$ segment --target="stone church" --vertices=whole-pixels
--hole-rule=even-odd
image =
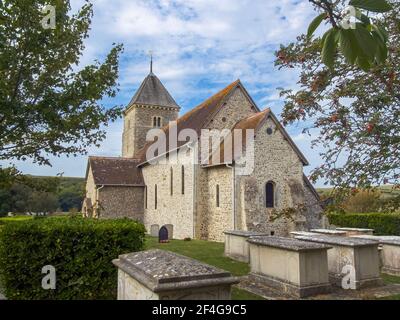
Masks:
[[[270,109],[260,110],[241,82],[237,80],[179,118],[180,108],[155,74],[151,70],[124,111],[124,127],[122,139],[122,157],[89,157],[86,174],[86,197],[83,204],[83,215],[103,218],[129,217],[143,222],[149,234],[157,235],[160,228],[166,226],[170,237],[177,239],[191,238],[224,241],[224,230],[244,230],[265,232],[272,235],[287,236],[292,230],[305,230],[322,226],[322,209],[317,193],[303,172],[303,167],[308,165],[308,161],[295,144]],[[159,128],[168,136],[171,121],[175,121],[178,134],[185,129],[192,129],[200,138],[204,129],[215,130],[252,130],[254,144],[254,170],[244,175],[235,174],[238,169],[236,157],[206,164],[198,161],[201,145],[199,141],[190,143],[180,142],[175,148],[168,145],[162,157],[175,160],[155,163],[146,156],[148,150],[156,140],[147,141],[146,136],[150,129]]]

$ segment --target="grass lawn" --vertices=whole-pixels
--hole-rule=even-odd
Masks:
[[[185,241],[179,240],[173,240],[168,243],[162,244],[158,243],[158,238],[146,237],[145,250],[158,248],[159,249],[171,251],[179,254],[193,258],[200,261],[220,268],[230,272],[236,276],[242,276],[248,274],[250,270],[249,265],[246,263],[238,262],[224,256],[224,244],[222,243],[213,242],[198,240]],[[232,300],[263,300],[263,298],[244,290],[240,289],[234,287],[232,291]]]
[[[381,274],[383,280],[385,284],[400,284],[400,277],[396,276],[389,275],[385,274]],[[379,300],[400,300],[400,294],[396,295],[382,298]]]

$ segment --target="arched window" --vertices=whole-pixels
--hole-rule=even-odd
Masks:
[[[154,196],[155,204],[154,202],[155,208],[156,211],[157,207],[157,185],[155,185],[154,194],[155,194]]]
[[[161,128],[162,124],[162,118],[160,117],[153,117],[153,127],[158,128],[156,127]]]
[[[216,206],[219,207],[220,207],[220,194],[219,185],[216,185]]]
[[[185,192],[185,169],[183,165],[182,164],[181,171],[181,193],[184,194]]]
[[[173,195],[173,169],[171,166],[170,171],[170,195]]]
[[[274,208],[275,203],[274,202],[274,192],[275,187],[274,183],[270,181],[271,182],[266,183],[265,190],[265,200],[266,208]]]

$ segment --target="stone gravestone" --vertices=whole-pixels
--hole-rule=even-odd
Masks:
[[[122,255],[117,259],[113,260],[113,264],[118,267],[118,300],[229,300],[231,297],[231,285],[239,283],[239,278],[233,277],[229,272],[171,252],[162,250],[150,250]]]
[[[159,233],[159,243],[164,243],[168,242],[169,238],[168,235],[168,229],[164,226],[160,228]]]
[[[153,225],[151,225],[150,230],[150,235],[153,237],[158,237],[159,233],[159,225],[157,224]]]

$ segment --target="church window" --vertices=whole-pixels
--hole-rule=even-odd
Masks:
[[[154,196],[155,204],[154,202],[155,208],[156,211],[157,207],[157,199],[158,201],[157,196],[157,183],[155,186],[154,192]]]
[[[173,195],[173,169],[171,166],[170,171],[170,194]]]
[[[265,200],[266,208],[273,208],[274,206],[274,189],[275,187],[273,182],[268,182],[265,186]]]
[[[273,129],[271,128],[267,128],[267,133],[268,135],[272,135],[273,131]]]
[[[185,169],[183,165],[181,168],[181,193],[184,194],[185,192]]]
[[[153,127],[158,128],[156,127],[161,128],[162,124],[162,118],[160,117],[153,117]]]
[[[220,207],[220,194],[219,185],[216,185],[216,206],[219,207]]]

